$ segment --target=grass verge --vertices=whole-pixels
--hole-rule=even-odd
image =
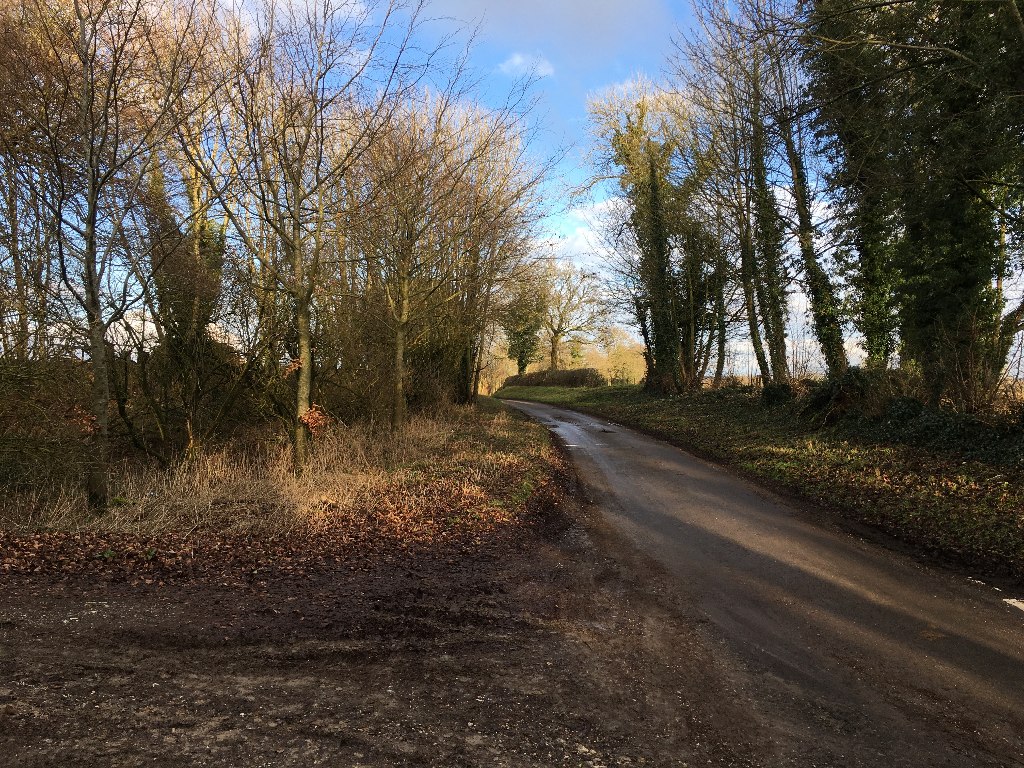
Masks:
[[[536,401],[573,408],[632,426],[722,463],[736,467],[748,475],[881,530],[933,556],[957,562],[993,574],[1024,578],[1024,472],[1021,467],[977,461],[953,451],[934,452],[916,447],[861,438],[837,428],[814,428],[800,418],[797,405],[765,407],[757,394],[740,390],[707,391],[668,399],[650,397],[636,386],[583,389],[544,387],[512,387],[499,391],[498,397]]]
[[[244,450],[226,448],[194,457],[168,470],[123,467],[111,477],[113,505],[99,517],[89,512],[83,494],[60,491],[7,495],[0,503],[0,572],[51,571],[61,573],[91,571],[154,579],[196,570],[196,560],[211,560],[232,571],[256,571],[273,562],[291,567],[319,558],[369,561],[381,554],[486,548],[520,535],[552,487],[558,462],[544,428],[486,398],[477,407],[453,408],[434,416],[413,418],[405,431],[395,436],[384,427],[367,424],[343,428],[319,438],[314,458],[301,474],[293,472],[287,443],[270,441]]]

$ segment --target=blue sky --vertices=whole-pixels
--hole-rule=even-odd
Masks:
[[[477,21],[480,25],[471,63],[493,94],[505,93],[515,79],[532,69],[539,78],[534,87],[543,129],[533,150],[539,156],[550,156],[566,149],[544,192],[552,213],[544,220],[539,247],[550,247],[555,255],[600,270],[600,258],[594,259],[595,244],[593,212],[604,204],[598,191],[589,203],[569,207],[568,190],[584,182],[592,172],[585,157],[589,146],[587,98],[641,74],[651,81],[662,81],[674,38],[689,32],[692,21],[689,0],[431,0],[427,16],[454,18],[472,26]],[[791,299],[794,313],[791,334],[804,350],[816,352],[806,320],[806,298],[797,291]],[[735,342],[737,374],[753,366],[749,342]],[[451,29],[451,24],[442,22],[438,27]]]
[[[561,239],[568,256],[581,247],[587,225],[582,211],[564,211],[565,189],[583,182],[588,176],[585,155],[588,146],[587,97],[641,73],[655,80],[659,79],[676,30],[689,24],[688,0],[432,0],[427,10],[430,17],[449,17],[480,28],[470,63],[496,93],[508,88],[515,79],[532,71],[538,78],[534,88],[541,128],[533,151],[539,156],[554,156],[564,149],[566,154],[554,171],[546,193],[554,212],[545,223],[550,235]]]

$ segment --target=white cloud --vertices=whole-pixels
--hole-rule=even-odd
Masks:
[[[603,271],[606,259],[605,246],[600,231],[603,222],[622,202],[616,198],[607,198],[568,209],[559,215],[550,223],[551,235],[537,239],[537,251],[583,268],[599,271]]]
[[[500,72],[513,77],[531,76],[546,77],[554,75],[554,68],[548,60],[539,54],[524,54],[520,52],[515,52],[499,65]]]

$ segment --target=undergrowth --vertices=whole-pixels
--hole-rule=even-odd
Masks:
[[[266,535],[290,532],[342,532],[371,524],[376,531],[391,530],[409,540],[433,535],[439,529],[498,526],[520,512],[550,467],[550,449],[544,430],[489,400],[479,406],[449,409],[432,416],[414,416],[404,431],[394,435],[384,425],[366,424],[338,428],[319,437],[311,463],[299,474],[294,473],[288,443],[273,435],[244,449],[229,447],[203,452],[166,469],[125,463],[112,470],[110,510],[98,515],[88,509],[83,491],[58,485],[5,493],[0,503],[0,530],[18,534],[52,531],[94,531],[149,536],[170,532],[216,531],[220,533]]]
[[[851,418],[823,425],[803,414],[805,403],[800,400],[766,407],[757,391],[737,389],[706,391],[663,400],[647,395],[638,387],[623,386],[586,389],[539,387],[507,388],[498,392],[499,397],[545,402],[581,410],[639,428],[794,493],[876,527],[927,551],[989,571],[1024,577],[1024,463],[1020,431],[1011,423],[985,424],[975,418],[914,409],[914,412],[881,414],[879,419]]]

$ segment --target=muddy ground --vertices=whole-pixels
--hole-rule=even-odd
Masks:
[[[93,575],[5,575],[0,606],[0,766],[413,766],[521,766],[764,765],[758,725],[691,620],[681,599],[662,585],[661,574],[607,531],[595,514],[565,496],[505,552],[490,546],[479,557],[442,551],[388,558],[356,569],[337,562],[229,583],[210,574],[153,584],[105,581]]]

